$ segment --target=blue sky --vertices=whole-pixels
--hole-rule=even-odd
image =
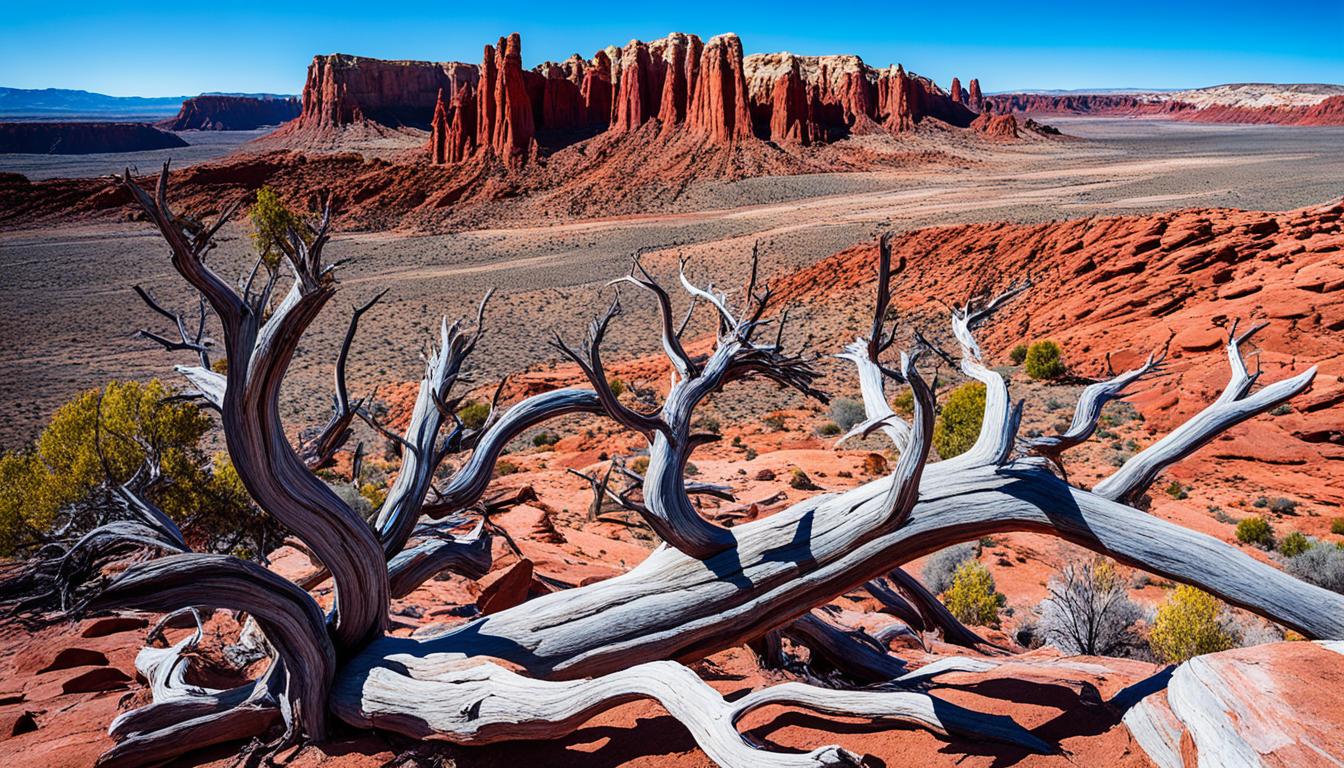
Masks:
[[[482,45],[510,31],[522,33],[527,66],[636,39],[654,39],[674,30],[708,36],[729,31],[740,34],[747,53],[786,50],[802,54],[857,53],[875,67],[898,62],[945,85],[952,76],[979,77],[986,91],[1034,88],[1185,87],[1243,81],[1344,83],[1344,0],[1296,0],[1292,2],[1157,2],[1153,0],[997,2],[890,1],[733,3],[689,0],[583,3],[551,2],[330,2],[308,5],[281,0],[215,3],[109,2],[66,0],[52,5],[6,1],[0,31],[0,86],[77,88],[118,95],[174,95],[213,91],[299,92],[312,54],[340,52],[387,58],[479,61]]]

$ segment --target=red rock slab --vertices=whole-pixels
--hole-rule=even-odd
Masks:
[[[62,649],[45,667],[38,670],[38,674],[86,666],[105,666],[109,663],[106,655],[96,650],[74,647]]]
[[[62,692],[67,694],[96,692],[114,690],[125,688],[131,682],[131,678],[120,670],[114,667],[96,667],[68,679],[62,685]]]
[[[81,631],[80,636],[86,638],[95,638],[142,629],[148,626],[148,620],[142,617],[130,616],[109,616],[93,620]]]

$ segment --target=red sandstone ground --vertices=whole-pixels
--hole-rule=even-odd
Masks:
[[[1344,461],[1344,271],[1341,266],[1343,204],[1281,213],[1192,209],[1157,215],[1097,218],[1038,225],[973,225],[921,230],[897,239],[897,254],[907,260],[896,299],[906,327],[941,329],[947,320],[937,302],[1030,273],[1037,286],[983,333],[982,345],[997,360],[1016,342],[1048,337],[1061,341],[1074,374],[1100,375],[1107,352],[1118,369],[1170,340],[1169,372],[1132,400],[1143,420],[1130,419],[1069,457],[1070,476],[1083,484],[1104,473],[1127,439],[1144,444],[1213,399],[1227,375],[1219,346],[1229,319],[1272,322],[1257,338],[1260,364],[1271,381],[1313,362],[1321,366],[1316,385],[1284,414],[1258,417],[1174,468],[1170,475],[1188,486],[1187,500],[1153,493],[1154,513],[1232,542],[1232,527],[1209,513],[1210,503],[1241,517],[1259,494],[1298,500],[1296,514],[1272,519],[1280,533],[1292,528],[1329,539],[1329,520],[1341,514]],[[961,688],[941,692],[955,702],[1013,716],[1043,737],[1060,740],[1069,754],[1041,759],[954,740],[946,744],[922,732],[827,720],[779,710],[762,711],[745,724],[753,734],[786,748],[837,742],[885,761],[940,765],[1149,765],[1109,702],[1121,689],[1153,673],[1152,664],[1108,659],[1061,659],[1039,650],[996,672],[952,678]],[[9,674],[0,698],[0,754],[27,765],[82,765],[107,746],[104,728],[116,713],[144,699],[131,663],[144,631],[135,627],[93,638],[89,621],[28,634],[11,623],[0,635],[0,664]],[[501,481],[504,488],[532,484],[540,498],[500,518],[540,575],[573,584],[618,573],[645,556],[653,537],[639,527],[587,520],[588,486],[565,469],[600,470],[606,456],[633,455],[639,442],[599,421],[573,421],[555,446],[536,448],[526,441],[507,457],[520,470]],[[733,486],[739,503],[706,503],[704,512],[721,519],[768,514],[807,494],[784,484],[793,468],[802,466],[823,489],[844,488],[863,480],[865,459],[880,443],[835,450],[814,431],[828,419],[821,409],[792,400],[785,410],[769,414],[752,405],[759,391],[735,389],[714,401],[726,439],[696,453],[699,478]],[[459,765],[709,765],[678,725],[651,704],[632,704],[596,719],[566,741],[441,751]],[[864,328],[875,252],[865,243],[803,268],[779,284],[781,301],[805,307],[797,318],[820,350],[832,350]],[[1071,553],[1053,539],[1017,534],[995,538],[981,553],[1014,611],[1002,628],[1010,631],[1041,600],[1048,575]],[[496,570],[479,585],[453,578],[432,582],[393,606],[400,633],[454,620],[450,607],[471,602],[519,561],[498,544]],[[364,734],[298,752],[290,765],[385,765],[410,746]],[[1026,428],[1046,429],[1065,417],[1080,384],[1033,384],[1011,369],[1015,391],[1027,400]],[[743,650],[716,655],[699,667],[725,693],[768,683]],[[1277,653],[1265,673],[1285,679],[1318,679],[1341,662],[1305,647]],[[515,377],[509,397],[576,379],[574,370],[554,366]],[[658,387],[663,363],[653,356],[613,366],[614,375]],[[876,606],[857,594],[835,601],[857,625]],[[1169,585],[1155,580],[1136,590],[1136,599],[1155,604]],[[842,396],[853,387],[838,366],[828,388]],[[275,566],[293,574],[307,565],[291,552]],[[233,765],[232,750],[203,756],[204,765]],[[1331,734],[1321,709],[1292,705]],[[921,650],[897,647],[913,666],[930,660]],[[388,390],[389,421],[398,422],[399,391]],[[767,415],[782,416],[783,430],[761,420]],[[227,633],[231,625],[222,619],[211,627]],[[785,498],[754,506],[778,492]]]

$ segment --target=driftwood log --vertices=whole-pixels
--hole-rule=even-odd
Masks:
[[[882,240],[872,330],[842,354],[857,368],[867,418],[852,434],[884,433],[901,453],[889,475],[841,493],[822,493],[762,519],[724,528],[702,517],[690,500],[685,468],[694,449],[715,438],[692,431],[695,407],[730,381],[760,377],[823,400],[811,359],[784,351],[783,316],[765,318],[771,292],[752,275],[739,302],[680,273],[692,307],[709,307],[718,318],[717,344],[706,357],[686,352],[669,294],[638,264],[616,283],[633,285],[656,301],[673,382],[660,409],[645,412],[626,405],[611,391],[601,355],[603,335],[622,310],[619,296],[592,325],[584,345],[555,344],[583,370],[590,387],[538,394],[492,414],[477,430],[459,421],[451,392],[483,332],[484,303],[473,322],[444,323],[404,435],[390,435],[400,446],[404,464],[380,509],[367,523],[313,474],[349,435],[353,418],[375,421],[346,392],[342,374],[354,327],[342,346],[333,419],[295,450],[277,408],[280,386],[299,340],[337,290],[333,267],[324,261],[329,216],[304,236],[293,232],[286,253],[290,278],[260,264],[237,290],[207,267],[205,257],[228,212],[208,227],[170,211],[167,167],[153,192],[123,180],[170,247],[172,265],[220,319],[227,370],[212,370],[206,341],[172,312],[181,341],[146,335],[199,358],[179,369],[204,405],[217,410],[229,455],[256,503],[319,560],[335,586],[334,606],[325,614],[304,588],[236,558],[179,551],[129,568],[87,607],[171,611],[193,606],[243,610],[264,634],[272,661],[263,677],[236,690],[212,691],[182,683],[191,640],[140,654],[140,669],[153,686],[154,703],[118,717],[102,765],[150,765],[209,744],[260,736],[281,744],[323,740],[334,717],[351,726],[470,745],[565,736],[599,711],[636,699],[653,699],[684,725],[710,757],[723,766],[855,764],[859,757],[832,745],[802,755],[768,752],[734,727],[743,714],[769,703],[903,723],[940,733],[1003,741],[1041,752],[1055,749],[1010,720],[955,707],[918,688],[943,666],[905,674],[879,643],[832,626],[812,610],[867,584],[895,615],[965,646],[985,643],[945,614],[900,565],[953,544],[1011,530],[1050,534],[1167,578],[1193,585],[1312,638],[1344,639],[1344,597],[1295,579],[1221,542],[1150,515],[1132,505],[1161,472],[1234,425],[1276,406],[1309,387],[1315,368],[1258,389],[1240,350],[1253,331],[1228,338],[1231,378],[1218,400],[1090,489],[1071,485],[1052,470],[1062,453],[1091,435],[1105,402],[1162,364],[1161,358],[1086,389],[1066,433],[1022,442],[1016,433],[1021,413],[1004,379],[985,364],[973,332],[1028,285],[967,302],[951,313],[961,371],[987,387],[985,416],[974,448],[948,461],[929,461],[935,398],[918,369],[927,349],[921,336],[891,364],[881,360],[897,336],[886,320],[894,277],[888,241]],[[650,456],[637,503],[626,505],[666,542],[618,578],[538,596],[520,606],[476,618],[431,637],[388,636],[388,601],[448,568],[475,577],[488,567],[488,524],[454,535],[490,485],[495,461],[508,441],[541,422],[575,412],[607,417],[647,438]],[[724,649],[780,636],[843,660],[865,681],[887,679],[880,689],[841,689],[785,682],[728,703],[684,664]],[[912,390],[915,416],[907,423],[887,403],[889,383]],[[441,489],[432,482],[445,455],[471,452]]]

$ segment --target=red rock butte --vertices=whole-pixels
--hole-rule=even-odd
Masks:
[[[302,96],[302,115],[276,135],[292,140],[327,138],[334,129],[363,124],[430,129],[427,153],[434,164],[449,164],[491,155],[515,166],[545,150],[553,150],[599,134],[615,136],[642,131],[651,123],[666,140],[690,139],[725,147],[761,141],[792,145],[827,143],[853,134],[912,131],[927,118],[965,129],[975,120],[982,100],[978,80],[972,80],[969,94],[954,80],[952,94],[900,66],[875,69],[854,55],[802,56],[786,53],[744,55],[741,39],[730,33],[705,40],[678,32],[650,42],[633,40],[622,47],[611,46],[586,59],[576,54],[561,64],[549,61],[527,70],[522,65],[522,41],[516,33],[485,47],[481,64],[386,61],[337,54],[314,57]]]

